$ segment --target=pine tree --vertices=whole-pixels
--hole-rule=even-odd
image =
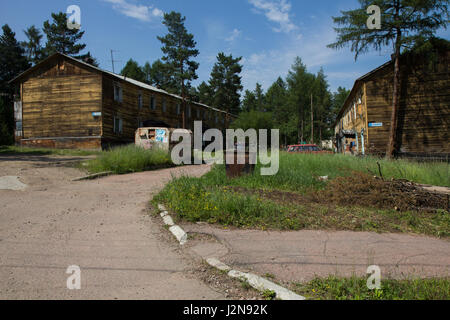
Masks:
[[[146,76],[144,72],[137,62],[132,59],[130,59],[126,64],[123,69],[122,69],[120,74],[128,78],[134,79],[134,80],[142,82],[145,82],[146,78]]]
[[[404,49],[413,47],[418,42],[431,38],[440,27],[446,28],[448,24],[448,6],[449,0],[359,0],[360,8],[348,11],[343,11],[341,17],[333,17],[334,23],[340,27],[335,28],[338,35],[336,42],[328,46],[337,50],[351,44],[351,51],[355,53],[355,60],[361,54],[367,52],[371,48],[378,50],[390,45],[394,47],[392,58],[394,64],[392,110],[390,128],[389,141],[386,152],[386,158],[392,158],[396,151],[397,119],[401,78],[400,69],[400,57]],[[382,17],[380,29],[368,29],[367,24],[368,19],[367,8],[372,5],[376,5],[381,9]]]
[[[43,36],[40,30],[33,25],[25,30],[24,32],[28,40],[21,43],[24,48],[28,59],[32,64],[36,64],[42,60],[43,49],[41,43]]]
[[[53,22],[45,21],[43,25],[43,30],[47,38],[47,42],[45,48],[45,54],[49,56],[57,52],[62,53],[77,58],[84,58],[78,54],[87,46],[79,43],[85,32],[77,29],[69,29],[67,26],[67,17],[66,13],[61,12],[51,14]]]
[[[262,86],[260,83],[256,83],[256,87],[254,92],[256,105],[256,110],[263,112],[267,111],[266,109],[265,100],[265,96],[263,88],[262,90]]]
[[[148,62],[146,62],[142,69],[143,72],[145,76],[145,80],[144,82],[151,85],[152,83],[151,77],[152,69],[151,64]]]
[[[245,112],[249,112],[257,109],[256,98],[254,92],[250,91],[251,90],[246,90],[244,94],[244,97],[242,103],[242,111]]]
[[[297,110],[292,115],[296,114],[297,122],[297,140],[301,142],[305,141],[305,130],[309,127],[307,124],[307,118],[310,113],[311,96],[313,84],[315,79],[314,75],[308,72],[301,59],[297,57],[289,72],[286,80],[288,85],[288,102],[291,106],[291,110]]]
[[[343,87],[339,86],[337,89],[337,91],[333,93],[332,98],[332,103],[331,101],[332,107],[332,111],[334,118],[332,122],[334,122],[335,121],[338,114],[342,108],[346,100],[350,93],[350,91]]]
[[[187,93],[186,90],[186,82],[188,83],[198,78],[196,71],[199,67],[198,63],[191,59],[198,56],[199,52],[196,48],[196,43],[193,35],[187,32],[184,23],[186,19],[179,13],[172,11],[172,12],[164,14],[163,24],[168,28],[168,34],[163,37],[158,37],[162,44],[163,45],[161,49],[164,55],[162,59],[166,64],[167,69],[176,86],[175,88],[181,96],[183,100],[182,116],[183,118],[183,128],[187,127],[186,126],[185,111],[186,107],[185,98]]]
[[[26,57],[23,49],[15,37],[15,34],[7,24],[2,27],[3,33],[0,37],[0,93],[6,93],[11,94],[14,92],[8,82],[21,73],[28,69],[30,65]]]
[[[323,68],[321,68],[315,77],[315,78],[312,90],[313,99],[314,125],[316,129],[312,138],[318,138],[320,142],[325,138],[327,139],[332,135],[330,130],[332,122],[332,114],[331,95],[328,89],[329,85],[324,72]],[[316,139],[312,139],[313,141],[318,140]]]
[[[13,140],[14,121],[13,110],[13,103],[12,96],[14,92],[14,89],[8,82],[21,73],[28,69],[30,65],[26,57],[23,49],[15,37],[15,34],[7,24],[2,27],[3,33],[0,37],[0,145],[7,144],[11,144]]]
[[[179,93],[173,89],[175,86],[172,78],[168,69],[171,68],[167,64],[158,59],[152,65],[150,71],[150,81],[151,85],[164,90],[175,93]]]
[[[213,105],[213,96],[214,96],[213,92],[211,88],[207,83],[203,81],[197,88],[198,93],[199,97],[199,101],[204,104],[211,106]]]
[[[209,85],[213,93],[213,106],[232,114],[238,114],[240,110],[240,92],[243,88],[240,75],[243,66],[238,63],[242,60],[242,57],[235,58],[231,55],[228,56],[223,53],[219,53],[217,57],[217,61],[213,67],[209,81]]]
[[[79,56],[78,60],[79,59],[82,60],[82,61],[91,65],[95,67],[99,67],[99,65],[96,58],[95,58],[91,55],[90,50],[87,54]]]

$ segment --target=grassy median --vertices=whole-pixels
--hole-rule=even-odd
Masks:
[[[367,286],[367,279],[358,277],[344,278],[331,276],[327,278],[317,278],[306,284],[302,284],[298,283],[293,286],[293,290],[309,299],[318,300],[450,300],[450,278],[415,279],[396,280],[392,279],[382,279],[381,284],[381,289],[369,290]]]
[[[154,198],[154,202],[165,203],[176,215],[177,219],[193,222],[202,221],[234,227],[285,230],[339,230],[412,233],[444,237],[450,236],[450,217],[445,206],[445,198],[440,198],[432,203],[416,201],[417,190],[410,191],[396,190],[388,181],[373,178],[368,172],[378,170],[377,160],[328,155],[326,156],[281,154],[279,175],[265,177],[258,175],[258,167],[256,174],[230,180],[226,176],[224,166],[215,166],[211,172],[200,178],[181,177],[172,181]],[[422,164],[403,161],[399,162],[380,161],[381,168],[384,179],[392,177],[428,183],[432,181],[445,185],[445,173],[448,168],[448,164]],[[349,197],[349,201],[339,201],[333,197],[337,187],[340,194],[346,194],[345,188],[356,195]],[[321,181],[320,176],[329,176],[329,181]],[[424,200],[435,200],[431,196]],[[360,189],[362,194],[356,194]]]
[[[148,150],[132,145],[127,145],[129,146],[118,147],[100,154],[96,159],[86,162],[84,166],[89,172],[94,173],[105,172],[109,171],[118,174],[123,174],[146,171],[147,170],[153,170],[173,166],[170,155],[168,152],[158,149]]]

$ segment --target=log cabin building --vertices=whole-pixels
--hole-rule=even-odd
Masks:
[[[401,77],[396,148],[396,157],[417,158],[449,159],[450,153],[450,72],[449,65],[450,51],[447,45],[446,49],[436,48],[433,52],[433,57],[428,55],[404,54],[401,59]],[[360,155],[368,154],[382,156],[386,154],[389,138],[392,107],[393,87],[393,77],[394,63],[390,61],[356,80],[355,84],[338,115],[335,125],[335,144],[337,152],[342,153]]]
[[[194,129],[194,121],[203,121],[203,129],[215,128],[224,130],[232,117],[225,112],[200,103],[186,101],[183,113],[181,97],[138,81],[103,70],[61,53],[56,53],[23,73],[10,82],[16,85],[18,96],[14,106],[16,126],[15,135],[16,144],[24,146],[59,148],[90,149],[102,149],[115,145],[133,143],[135,132],[138,127],[161,127]]]

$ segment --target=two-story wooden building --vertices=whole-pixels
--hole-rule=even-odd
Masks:
[[[57,53],[26,71],[10,82],[17,86],[18,98],[15,104],[16,133],[16,144],[30,146],[59,148],[99,149],[118,144],[133,143],[135,130],[139,127],[161,127],[193,129],[194,120],[203,121],[204,129],[212,128],[225,129],[231,118],[226,112],[196,102],[186,101],[184,113],[181,97],[138,81],[100,69],[63,54]]]
[[[434,49],[433,56],[413,54],[404,54],[401,59],[401,79],[396,148],[398,157],[440,158],[448,159],[450,154],[450,71],[449,67],[450,51],[446,47]],[[388,62],[358,79],[338,115],[335,127],[336,141],[336,150],[341,153],[385,155],[387,148],[389,137],[392,108],[393,86],[393,62]]]

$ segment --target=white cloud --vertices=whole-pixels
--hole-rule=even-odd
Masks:
[[[288,33],[299,28],[291,21],[290,11],[291,13],[291,3],[286,0],[248,0],[255,8],[257,13],[263,13],[269,21],[277,23],[280,26],[272,29],[276,32],[283,32]]]
[[[243,59],[243,82],[246,89],[254,90],[256,82],[261,83],[266,90],[279,76],[284,78],[287,74],[297,56],[301,58],[303,62],[311,72],[317,72],[322,65],[326,70],[328,66],[339,64],[344,60],[352,61],[353,57],[349,57],[347,54],[327,48],[326,45],[335,40],[335,34],[332,28],[324,25],[313,34],[309,34],[302,37],[295,33],[292,33],[283,45],[276,49],[270,50],[264,50],[250,54]],[[343,78],[344,74],[331,74],[329,79],[333,78],[336,82]]]
[[[229,37],[225,38],[225,41],[229,42],[233,42],[238,38],[241,36],[242,33],[243,32],[237,29],[234,29],[231,33]]]
[[[146,22],[151,21],[152,18],[158,17],[158,18],[163,16],[163,11],[153,6],[148,6],[130,3],[125,0],[102,0],[112,4],[114,9],[127,16],[142,21]]]

